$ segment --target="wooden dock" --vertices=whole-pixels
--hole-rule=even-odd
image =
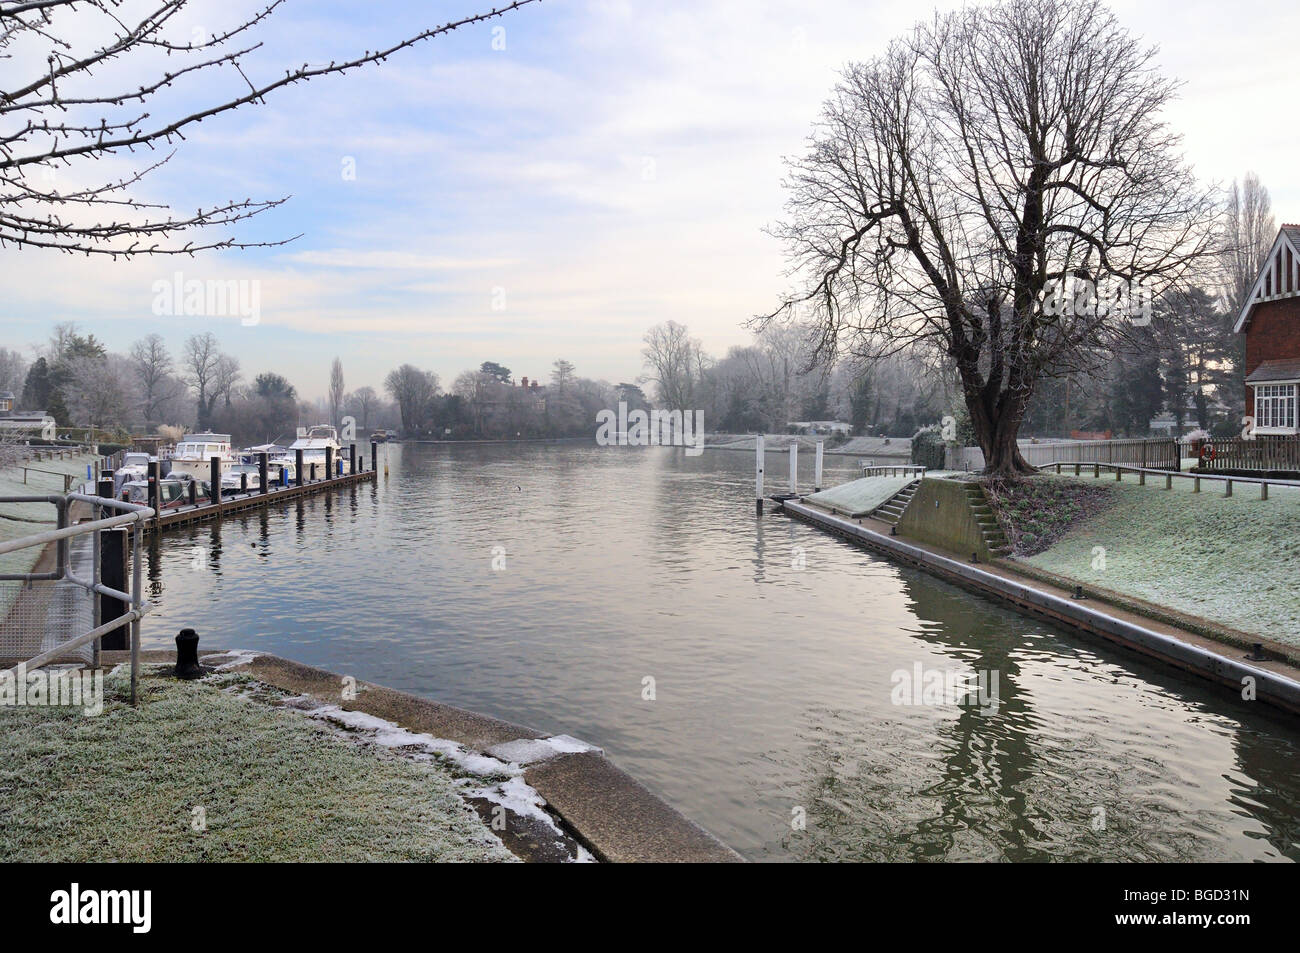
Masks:
[[[376,471],[369,469],[333,478],[310,481],[286,487],[269,487],[266,492],[256,491],[226,497],[219,502],[184,506],[164,511],[158,518],[144,522],[145,533],[158,531],[201,521],[220,518],[227,515],[298,499],[329,490],[353,486],[374,480]]]

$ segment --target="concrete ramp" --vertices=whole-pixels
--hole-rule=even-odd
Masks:
[[[806,496],[804,501],[835,513],[854,518],[866,516],[889,501],[911,484],[916,483],[920,477],[913,476],[880,476],[866,477]]]

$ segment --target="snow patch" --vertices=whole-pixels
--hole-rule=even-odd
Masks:
[[[547,760],[561,754],[593,752],[603,753],[600,748],[568,735],[558,735],[538,740],[525,738],[499,744],[488,749],[486,753],[504,761],[525,765]]]
[[[254,651],[241,649],[207,655],[200,658],[200,663],[218,672],[225,671],[247,664],[262,654]],[[215,660],[223,658],[230,660],[216,666],[212,664]]]
[[[446,759],[469,774],[487,777],[505,775],[516,776],[522,774],[521,766],[471,751],[457,742],[435,738],[429,734],[412,732],[386,720],[365,712],[346,710],[334,705],[326,705],[305,713],[310,717],[328,721],[351,732],[363,735],[365,740],[383,747],[413,749]]]

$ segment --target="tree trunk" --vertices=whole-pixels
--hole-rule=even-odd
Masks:
[[[1006,479],[1016,479],[1025,475],[1037,473],[1037,469],[1027,463],[1018,449],[1017,438],[1028,398],[1018,399],[1004,393],[998,402],[999,409],[991,414],[981,400],[967,401],[975,434],[985,459],[985,474]]]

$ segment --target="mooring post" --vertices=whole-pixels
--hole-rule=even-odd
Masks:
[[[100,529],[100,580],[103,586],[122,592],[127,591],[128,530],[124,528]],[[101,594],[98,597],[101,624],[108,623],[126,614],[128,608],[124,603],[113,597]],[[120,628],[104,635],[101,639],[101,648],[107,650],[122,650],[129,647],[126,628]]]
[[[160,462],[151,460],[148,465],[148,483],[149,505],[155,512],[155,520],[160,514]]]
[[[755,503],[756,515],[762,515],[763,509],[764,479],[764,436],[760,434],[756,439],[756,492]]]
[[[269,456],[267,452],[260,452],[258,465],[259,467],[259,481],[260,491],[263,495],[269,493]]]
[[[188,481],[188,501],[189,505],[193,506],[197,505],[197,480],[192,479]]]
[[[304,473],[304,467],[303,450],[300,448],[295,450],[295,484],[300,487],[303,485]]]
[[[214,455],[210,459],[210,501],[214,504],[220,505],[221,500],[221,475],[220,458]]]
[[[378,442],[372,440],[370,444],[371,456],[371,471],[377,471],[377,464]]]
[[[824,442],[820,441],[816,443],[815,456],[815,467],[814,484],[815,492],[820,492],[822,487],[823,465]]]
[[[247,474],[245,471],[241,471],[240,476],[240,494],[247,494]]]
[[[356,443],[349,443],[349,474],[356,474]]]
[[[327,480],[331,479],[335,476],[334,467],[334,462],[333,447],[327,446],[325,449],[325,477]]]
[[[798,494],[798,441],[797,438],[791,443],[789,450],[790,492],[794,494]]]
[[[316,482],[316,462],[311,462],[310,467],[309,482]]]
[[[181,629],[175,639],[177,648],[174,674],[177,678],[191,680],[202,677],[204,673],[198,659],[198,649],[199,637],[194,629],[190,628]]]

